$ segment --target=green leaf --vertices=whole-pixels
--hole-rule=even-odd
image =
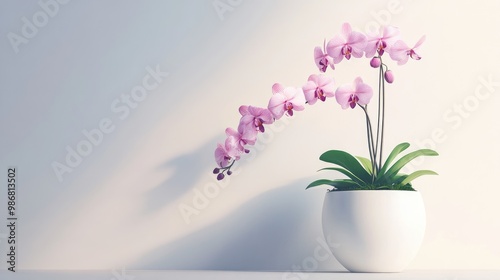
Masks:
[[[345,175],[355,182],[359,184],[360,185],[366,185],[367,183],[362,180],[355,175],[353,174],[349,171],[343,168],[333,167],[329,167],[327,168],[323,168],[317,171],[330,170],[332,170],[337,171]]]
[[[332,186],[332,184],[330,184],[334,181],[325,179],[319,179],[321,180],[317,180],[309,184],[306,188],[307,189],[318,186],[323,185],[328,185]]]
[[[323,185],[327,185],[335,187],[337,191],[338,190],[340,191],[347,190],[353,190],[359,188],[359,185],[353,181],[348,179],[329,180],[325,179],[321,179],[313,182],[309,184],[306,188],[307,189],[318,186]]]
[[[364,157],[358,156],[356,156],[356,159],[360,161],[362,165],[369,174],[372,174],[373,172],[372,168],[372,164],[371,160],[368,159]]]
[[[391,178],[399,172],[401,168],[402,168],[408,163],[417,157],[422,156],[436,156],[439,154],[438,153],[432,150],[428,149],[421,149],[416,151],[415,151],[408,154],[399,159],[394,165],[389,168],[389,169],[382,177],[389,179]]]
[[[426,175],[439,175],[435,172],[430,170],[418,170],[420,171],[416,171],[408,175],[401,183],[403,185],[405,185],[409,183],[413,180],[421,176]]]
[[[389,167],[391,162],[402,152],[407,149],[410,145],[409,143],[403,142],[398,145],[393,149],[384,163],[383,167],[381,168],[379,172],[379,176],[384,174]]]
[[[330,183],[336,188],[337,191],[342,191],[359,189],[360,187],[358,184],[351,180],[347,179],[337,179],[339,180],[334,180]]]
[[[320,160],[338,165],[344,168],[354,175],[366,184],[371,182],[371,176],[359,162],[355,157],[346,152],[337,150],[331,150],[324,153],[320,156]]]

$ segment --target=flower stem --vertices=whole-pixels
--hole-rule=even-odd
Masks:
[[[384,134],[385,114],[385,80],[383,76],[383,68],[381,67],[385,66],[387,71],[387,67],[385,64],[381,63],[380,74],[380,81],[382,85],[382,89],[380,93],[379,91],[379,96],[381,96],[382,102],[382,110],[381,114],[382,116],[381,123],[380,144],[379,149],[380,147],[379,158],[379,166],[382,167],[382,158],[383,144]]]
[[[368,145],[371,163],[372,163],[372,182],[374,181],[378,172],[377,162],[376,159],[374,149],[375,149],[374,144],[373,133],[372,126],[369,115],[367,111],[367,105],[363,106],[362,106],[358,104],[363,110],[365,114],[366,119],[367,133]]]
[[[380,95],[381,89],[381,79],[383,78],[382,75],[382,63],[379,68],[378,87],[378,103],[377,122],[377,132],[375,148],[375,158],[377,155],[379,142],[380,136],[380,132],[381,112],[381,93]]]

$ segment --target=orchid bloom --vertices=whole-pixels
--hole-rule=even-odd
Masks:
[[[265,128],[264,128],[263,124],[272,124],[274,120],[272,114],[268,109],[251,106],[240,106],[239,111],[242,115],[238,129],[239,131],[241,127],[249,127],[256,131],[265,132]]]
[[[333,78],[323,75],[318,75],[314,74],[309,76],[308,81],[302,88],[307,103],[311,105],[315,104],[318,99],[324,102],[326,99],[326,97],[334,97],[334,82]]]
[[[285,88],[279,83],[273,85],[273,95],[269,101],[268,106],[269,111],[271,112],[275,119],[280,119],[286,112],[288,116],[293,116],[293,111],[301,111],[304,109],[305,99],[304,94],[301,88],[289,87]]]
[[[355,108],[356,104],[363,105],[367,105],[369,102],[373,94],[372,88],[368,85],[364,83],[360,77],[357,77],[352,85],[344,85],[338,88],[335,93],[336,100],[340,104],[343,109],[347,109],[348,107]]]
[[[316,47],[314,50],[314,57],[316,65],[321,72],[326,72],[327,67],[329,66],[333,69],[335,69],[333,61],[333,58],[329,56],[326,52],[326,40],[323,45],[323,49],[322,51],[321,47]]]
[[[396,41],[399,34],[399,29],[395,27],[391,26],[385,26],[381,31],[379,36],[369,38],[366,45],[365,52],[367,58],[372,57],[377,53],[381,57],[387,49],[388,50],[394,43]]]
[[[227,128],[225,132],[228,138],[226,138],[236,143],[236,149],[241,152],[239,153],[246,152],[245,147],[247,145],[254,145],[256,141],[257,137],[257,131],[253,129],[247,129],[246,130],[244,126],[239,126],[237,131],[231,128]]]
[[[214,154],[215,156],[216,163],[217,163],[219,167],[223,168],[228,166],[231,160],[239,160],[241,152],[238,148],[238,144],[235,138],[233,137],[228,137],[223,145],[219,143],[218,144]]]
[[[332,39],[328,42],[326,50],[327,50],[327,54],[333,58],[335,64],[341,62],[344,57],[349,60],[351,57],[351,55],[357,58],[362,57],[366,44],[366,36],[360,32],[352,31],[350,24],[344,23],[342,27],[342,36],[337,35]]]
[[[394,43],[389,53],[391,58],[392,59],[398,62],[398,65],[402,65],[406,63],[407,62],[409,57],[416,60],[420,60],[421,58],[416,52],[416,51],[424,41],[426,36],[422,36],[418,42],[417,42],[413,48],[409,48],[404,42],[400,40]]]

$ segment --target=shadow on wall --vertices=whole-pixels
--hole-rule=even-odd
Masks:
[[[303,189],[310,181],[300,180],[291,184],[280,187],[257,196],[244,204],[224,219],[153,251],[145,255],[136,262],[127,266],[132,269],[232,270],[271,270],[286,271],[297,270],[301,271],[316,270],[345,270],[322,244],[324,240],[321,227],[321,215],[324,192],[318,189],[306,191]],[[320,253],[321,259],[314,254]]]
[[[153,212],[157,211],[166,205],[174,201],[190,190],[195,184],[199,180],[206,174],[212,175],[211,171],[216,167],[215,161],[213,156],[217,143],[217,139],[214,138],[188,153],[182,154],[174,158],[170,159],[158,168],[162,171],[166,169],[173,169],[172,175],[162,183],[157,186],[148,193],[147,202],[148,211]],[[206,178],[209,179],[208,175]]]

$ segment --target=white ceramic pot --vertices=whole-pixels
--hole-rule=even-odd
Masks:
[[[333,254],[340,263],[351,272],[402,272],[415,257],[423,240],[426,221],[424,204],[420,193],[413,191],[373,190],[368,191],[361,190],[357,191],[338,191],[328,192],[325,197],[322,216],[323,232]]]

